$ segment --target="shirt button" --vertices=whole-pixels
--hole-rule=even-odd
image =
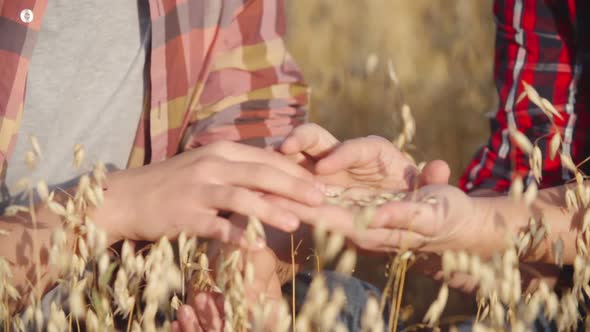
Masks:
[[[21,11],[20,16],[21,21],[25,23],[29,23],[33,21],[34,17],[34,13],[33,12],[31,9],[25,9]]]

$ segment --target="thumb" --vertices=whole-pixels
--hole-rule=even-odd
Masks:
[[[308,123],[295,128],[287,138],[286,138],[281,147],[281,152],[288,155],[298,153],[304,153],[316,159],[320,158],[336,146],[339,142],[336,138],[325,129],[318,125],[313,123]]]
[[[435,160],[427,163],[424,167],[419,175],[418,180],[418,187],[429,185],[444,185],[448,184],[451,172],[449,165],[445,161],[441,160]]]

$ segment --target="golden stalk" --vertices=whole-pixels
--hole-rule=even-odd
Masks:
[[[295,296],[296,292],[296,282],[295,259],[295,255],[294,234],[292,233],[290,234],[291,248],[291,252],[292,274],[292,295],[291,293],[292,301],[292,331],[295,332],[296,320],[296,300]]]

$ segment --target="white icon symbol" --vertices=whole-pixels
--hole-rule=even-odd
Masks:
[[[22,10],[20,14],[20,18],[24,23],[28,23],[32,22],[34,18],[34,14],[32,10],[30,9],[24,9],[26,10]]]

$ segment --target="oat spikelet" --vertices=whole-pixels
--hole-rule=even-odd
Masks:
[[[542,98],[541,101],[541,105],[544,112],[550,117],[552,115],[560,119],[561,120],[563,120],[563,118],[559,112],[554,106],[551,102],[544,98]]]
[[[33,151],[38,158],[41,158],[42,156],[40,145],[37,138],[35,136],[31,135],[30,134],[29,138]]]
[[[395,84],[399,84],[399,82],[393,63],[394,62],[390,59],[388,59],[387,63],[387,67],[388,71],[387,71],[389,79]]]
[[[439,292],[436,300],[432,303],[427,312],[424,318],[424,322],[432,326],[438,321],[445,307],[447,302],[449,289],[448,290],[448,286],[445,282],[441,288]]]
[[[550,159],[553,160],[554,160],[557,154],[557,152],[561,144],[561,136],[556,132],[553,136],[550,141]]]
[[[342,274],[347,275],[351,275],[354,271],[356,263],[357,257],[356,251],[353,249],[347,249],[342,255],[339,260],[336,267],[336,271]]]
[[[568,153],[563,152],[561,153],[560,154],[560,158],[562,166],[563,166],[567,169],[573,173],[575,173],[577,172],[577,168],[573,161]]]
[[[29,169],[34,169],[34,166],[35,168],[37,162],[37,158],[33,151],[27,151],[25,155],[25,162]]]
[[[406,104],[405,103],[402,107],[401,111],[402,115],[402,119],[404,124],[403,132],[405,136],[407,141],[410,142],[413,140],[416,130],[415,122],[413,117],[411,111],[410,107]]]
[[[533,145],[530,141],[524,134],[519,131],[515,129],[510,129],[509,133],[513,140],[517,145],[521,151],[528,155],[531,155],[533,151]]]
[[[18,205],[11,205],[7,207],[4,212],[4,215],[8,217],[12,217],[15,216],[20,213],[28,213],[29,211],[30,210],[26,207]]]
[[[250,216],[248,219],[248,224],[246,228],[246,238],[248,243],[252,245],[258,241],[266,239],[264,228],[260,220],[256,217]]]
[[[529,161],[535,180],[539,183],[541,182],[542,174],[542,168],[543,158],[542,153],[540,149],[536,144],[533,149],[532,155],[530,157],[530,161]]]
[[[529,99],[532,102],[542,110],[546,116],[552,119],[554,116],[560,119],[564,119],[561,115],[553,105],[545,98],[541,98],[537,91],[530,85],[523,81],[524,89],[525,89],[524,93]],[[518,103],[522,100],[523,94],[519,98]]]
[[[37,183],[36,190],[37,188],[37,192],[42,201],[47,201],[47,200],[49,196],[49,190],[47,185],[45,181],[41,180]]]
[[[323,255],[326,262],[332,261],[338,254],[342,248],[345,242],[344,236],[338,233],[332,233],[328,238],[325,249]]]
[[[563,264],[563,254],[564,244],[562,238],[559,238],[553,245],[553,252],[555,260],[555,264],[561,267]]]
[[[524,184],[522,179],[520,176],[516,176],[512,181],[510,189],[509,194],[512,199],[516,201],[520,201],[522,197],[524,188]]]
[[[381,317],[379,308],[379,304],[378,300],[374,297],[369,297],[366,303],[364,311],[361,318],[361,332],[372,332],[383,331],[383,321]]]
[[[80,144],[79,143],[74,146],[74,165],[76,168],[80,168],[84,160],[85,156],[85,152],[84,147]]]
[[[537,184],[533,182],[527,188],[523,196],[524,203],[528,206],[529,206],[534,202],[537,197],[538,193],[538,189]]]
[[[586,209],[584,212],[582,226],[582,231],[585,232],[587,231],[589,226],[590,226],[590,208],[586,208]]]
[[[374,73],[379,63],[379,59],[377,55],[374,53],[370,53],[372,54],[369,54],[366,60],[365,69],[367,74],[369,75]]]

